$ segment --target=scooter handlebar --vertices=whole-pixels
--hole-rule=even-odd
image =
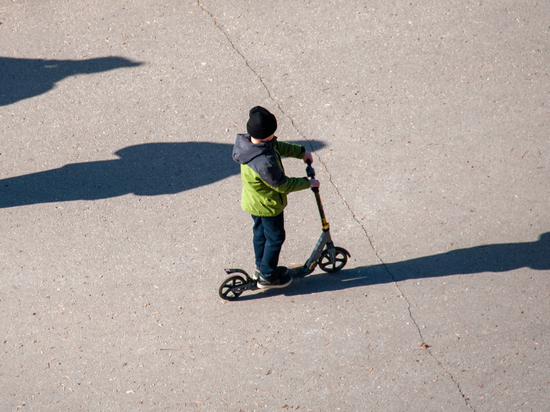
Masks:
[[[312,161],[308,160],[305,162],[307,163],[306,172],[308,177],[310,178],[314,178],[315,176],[315,170],[312,168],[311,163],[311,162]]]
[[[313,179],[315,178],[315,171],[311,165],[311,161],[310,160],[306,160],[307,165],[306,170],[306,171],[308,178]],[[319,188],[317,187],[312,187],[311,189],[314,193],[318,193],[319,192]]]

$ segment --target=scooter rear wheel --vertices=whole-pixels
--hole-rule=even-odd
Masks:
[[[318,262],[320,269],[328,273],[333,273],[338,271],[342,269],[346,265],[348,258],[348,252],[342,248],[336,247],[335,250],[334,257],[332,258],[329,250],[325,250],[320,257]]]
[[[219,289],[219,295],[222,299],[227,300],[235,300],[239,298],[239,297],[245,289],[246,281],[242,276],[238,275],[233,275],[224,280]]]

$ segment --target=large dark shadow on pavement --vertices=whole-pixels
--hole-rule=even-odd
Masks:
[[[183,142],[179,143],[154,143],[131,146],[115,152],[119,159],[71,164],[56,169],[0,180],[0,208],[55,202],[104,199],[132,193],[139,196],[152,196],[178,193],[213,183],[233,175],[240,173],[239,165],[232,160],[233,145],[203,142]],[[312,142],[312,148],[317,149],[324,146],[321,142]]]
[[[459,275],[465,275],[489,272],[500,273],[522,268],[527,268],[544,271],[550,270],[550,231],[539,236],[538,240],[533,242],[495,244],[455,250],[445,253],[417,258],[404,261],[354,268],[346,268],[335,274],[315,274],[296,281],[284,289],[272,290],[258,294],[242,294],[239,300],[251,299],[282,294],[290,296],[341,290],[352,288],[416,279],[421,279]]]
[[[334,275],[312,276],[306,284],[302,285],[298,281],[293,290],[289,288],[286,292],[292,294],[314,293],[318,292],[340,290],[356,287],[415,279],[420,279],[458,275],[465,275],[488,272],[499,273],[510,271],[521,268],[530,268],[536,270],[550,270],[550,231],[539,236],[538,240],[533,242],[495,244],[455,250],[440,254],[422,257],[403,261],[356,268],[345,269]]]
[[[134,67],[143,64],[120,57],[106,57],[83,60],[59,60],[25,59],[0,57],[0,106],[4,106],[45,93],[54,88],[57,82],[67,77],[87,73],[94,73],[107,71],[120,68]]]

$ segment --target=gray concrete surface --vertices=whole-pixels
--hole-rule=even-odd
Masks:
[[[0,207],[1,216],[0,289],[0,411],[229,411],[278,410],[329,411],[546,411],[550,394],[550,243],[549,78],[550,3],[542,1],[282,1],[119,1],[3,0],[0,4]],[[259,104],[271,109],[279,119],[278,137],[314,148],[322,196],[335,243],[350,250],[352,258],[338,277],[318,272],[280,292],[247,293],[237,302],[222,301],[216,293],[226,267],[253,268],[250,217],[240,210],[240,179],[230,156],[235,134],[244,130],[249,108]],[[281,261],[287,265],[304,262],[321,231],[311,192],[292,193],[286,215],[288,238]],[[287,173],[303,177],[303,163],[287,159]]]

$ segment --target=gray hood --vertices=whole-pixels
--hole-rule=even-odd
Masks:
[[[276,150],[277,145],[276,136],[269,142],[262,142],[258,144],[253,144],[250,139],[250,135],[248,134],[238,134],[235,143],[232,154],[234,161],[240,164],[246,164],[255,172],[269,185],[273,187],[278,187],[285,183],[288,179],[285,175],[284,171],[279,164],[280,158]]]
[[[257,144],[253,144],[250,139],[250,135],[248,133],[244,134],[237,134],[236,141],[233,150],[232,156],[235,162],[242,164],[246,164],[259,156],[264,154],[268,155],[272,155],[274,151],[273,146],[271,142],[264,142]]]

